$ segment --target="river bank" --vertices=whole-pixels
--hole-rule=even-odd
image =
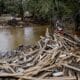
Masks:
[[[9,15],[5,16],[7,15],[3,16],[0,16],[0,25],[4,27],[5,25],[7,29],[8,28],[11,26],[16,27],[25,27],[26,25],[35,24],[45,25],[49,25],[50,23],[50,22],[43,20],[34,19],[31,17],[24,17],[24,19],[22,21],[20,17],[14,17]]]

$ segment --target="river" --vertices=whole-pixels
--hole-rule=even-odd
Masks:
[[[47,29],[48,25],[43,25],[45,26],[33,24],[22,28],[18,27],[5,28],[1,28],[0,31],[0,51],[4,52],[5,50],[5,52],[8,51],[15,49],[17,47],[22,44],[25,45],[30,45],[35,43],[40,39],[40,35],[44,36],[45,35],[46,27]]]

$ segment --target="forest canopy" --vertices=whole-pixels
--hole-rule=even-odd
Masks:
[[[3,14],[8,13],[12,15],[16,15],[17,14],[21,16],[23,18],[24,17],[24,13],[27,11],[28,11],[33,15],[34,19],[35,17],[41,19],[39,18],[50,20],[50,18],[56,15],[60,15],[62,17],[69,16],[73,16],[75,13],[76,12],[80,9],[80,0],[5,0],[7,1],[3,0],[0,0],[0,15]]]

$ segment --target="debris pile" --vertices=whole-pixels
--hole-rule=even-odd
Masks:
[[[0,58],[0,77],[12,77],[17,78],[21,80],[23,79],[30,80],[80,80],[80,49],[79,42],[77,42],[68,38],[64,35],[62,35],[58,33],[54,33],[53,36],[50,36],[48,32],[48,29],[45,36],[46,37],[42,37],[41,35],[40,39],[35,46],[31,46],[27,47],[21,46],[19,47],[23,49],[21,50],[17,50],[11,53],[6,53],[5,55],[1,55]]]

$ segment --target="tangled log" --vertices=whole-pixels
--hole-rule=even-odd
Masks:
[[[58,34],[60,33],[55,33],[53,34],[53,38],[49,35],[48,28],[45,35],[45,37],[43,37],[41,36],[39,41],[33,46],[20,46],[21,50],[20,51],[18,47],[18,50],[4,54],[5,55],[0,55],[0,77],[12,77],[17,78],[21,80],[25,79],[28,80],[80,80],[80,46],[77,45],[80,45],[76,40],[73,40],[68,38],[64,35]]]

